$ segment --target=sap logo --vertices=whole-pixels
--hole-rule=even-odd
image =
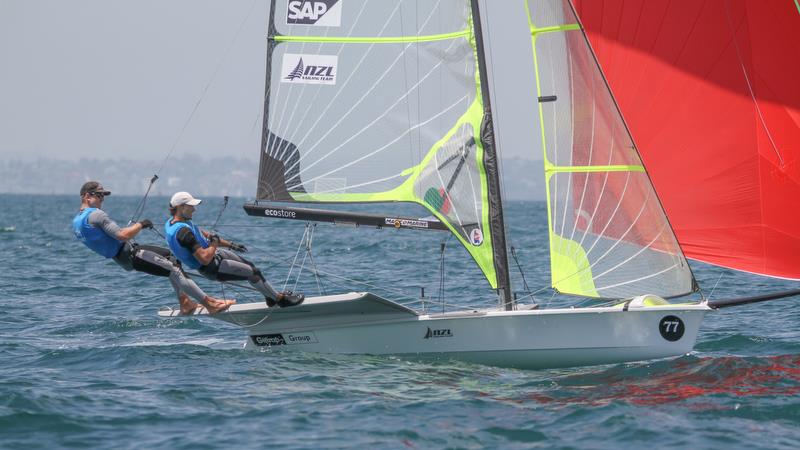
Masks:
[[[287,24],[292,25],[296,24],[305,25],[339,27],[341,20],[341,2],[338,0],[290,0],[287,5]]]
[[[336,78],[336,68],[338,60],[338,55],[307,55],[285,54],[283,60],[282,77],[281,81],[288,83],[323,84],[334,85]]]
[[[447,337],[454,337],[450,329],[437,329],[433,330],[428,327],[424,339],[434,338]]]
[[[310,20],[315,22],[328,11],[328,5],[323,1],[290,1],[288,4],[288,20],[292,23],[297,23],[297,21]]]

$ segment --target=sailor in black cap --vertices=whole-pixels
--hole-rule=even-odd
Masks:
[[[212,314],[226,309],[235,301],[216,299],[205,294],[192,280],[185,276],[179,264],[167,248],[137,244],[131,241],[140,231],[153,226],[151,220],[145,219],[126,227],[122,228],[107,215],[101,208],[104,198],[112,194],[96,181],[88,181],[80,189],[81,203],[80,210],[71,223],[75,236],[89,248],[102,256],[112,259],[127,271],[136,270],[154,275],[168,277],[178,296],[181,312],[187,314],[192,312],[199,306],[189,296],[202,303]]]

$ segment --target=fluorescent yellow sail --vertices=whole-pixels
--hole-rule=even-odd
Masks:
[[[664,296],[676,296],[691,292],[694,286],[691,272],[664,214],[631,138],[570,4],[569,0],[528,0],[526,4],[532,43],[546,181],[552,285],[559,292],[590,297],[624,297],[648,293]]]

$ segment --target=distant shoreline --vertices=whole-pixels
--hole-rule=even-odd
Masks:
[[[161,163],[147,160],[123,159],[90,159],[84,158],[73,160],[45,159],[29,160],[24,159],[0,160],[0,193],[24,195],[73,195],[85,181],[99,180],[118,197],[124,196],[139,197],[146,191],[154,171],[158,170],[159,179],[152,188],[151,197],[164,197],[178,191],[188,191],[199,197],[220,197],[254,198],[257,186],[258,162],[253,158],[205,158],[195,155],[188,154],[174,157],[159,170]],[[542,161],[517,158],[501,159],[503,193],[507,200],[544,200],[545,186]]]

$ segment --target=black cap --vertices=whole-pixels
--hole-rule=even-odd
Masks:
[[[80,195],[82,196],[87,193],[92,192],[100,192],[107,196],[111,195],[110,191],[104,189],[104,188],[99,182],[95,181],[89,181],[84,183],[80,190]]]

